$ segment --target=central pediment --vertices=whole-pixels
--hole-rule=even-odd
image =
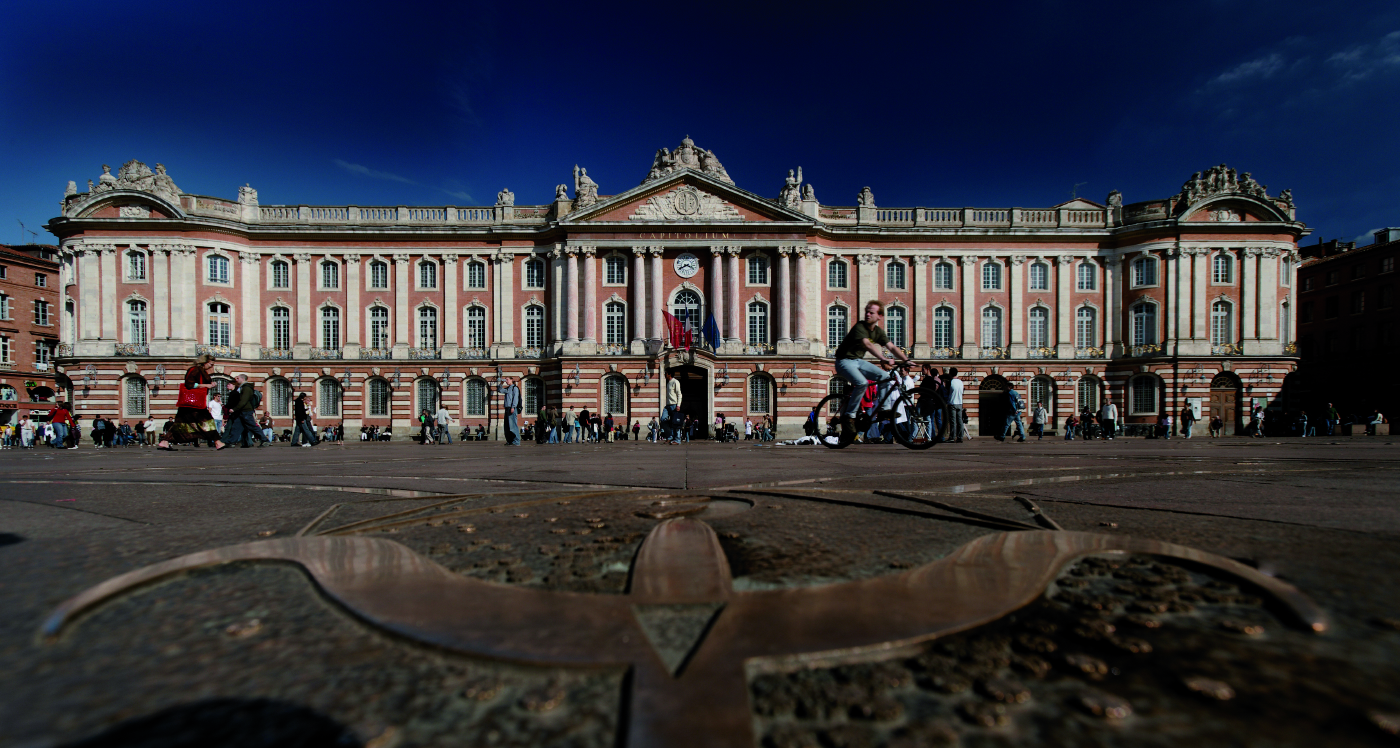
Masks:
[[[718,223],[811,221],[806,215],[780,206],[775,202],[753,194],[701,172],[688,169],[681,169],[660,179],[650,180],[637,187],[571,214],[564,219],[564,223],[611,222],[634,224],[665,223]]]

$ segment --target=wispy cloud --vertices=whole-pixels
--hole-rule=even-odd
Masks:
[[[1222,73],[1210,81],[1210,84],[1223,85],[1229,85],[1259,78],[1270,78],[1284,68],[1286,64],[1283,57],[1276,52],[1262,57],[1242,63]]]
[[[1375,233],[1386,227],[1378,226],[1367,231],[1353,238],[1353,241],[1359,246],[1364,246],[1373,243]]]
[[[458,198],[460,200],[464,201],[465,204],[470,205],[475,203],[475,198],[470,194],[464,191],[458,191],[443,189],[442,191],[450,196]]]
[[[414,180],[392,173],[372,169],[363,165],[350,163],[340,159],[334,159],[333,163],[348,172],[372,178],[399,182],[407,184],[418,184]]]
[[[1340,71],[1344,81],[1359,81],[1370,77],[1374,74],[1400,70],[1400,31],[1395,31],[1386,35],[1376,42],[1357,44],[1343,51],[1335,53],[1327,59],[1327,64]]]

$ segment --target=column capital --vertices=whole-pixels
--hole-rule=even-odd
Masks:
[[[566,245],[561,248],[562,253],[566,256],[571,258],[579,255],[580,247],[576,245]]]
[[[727,248],[723,245],[713,245],[709,247],[711,252],[713,256],[722,256],[725,252]]]
[[[648,253],[654,258],[658,258],[662,255],[663,251],[663,246],[652,245],[654,246],[648,246],[647,249]]]
[[[957,256],[956,260],[959,266],[975,265],[978,259],[974,256]]]
[[[802,252],[809,260],[819,260],[823,255],[822,249],[818,247],[808,246]]]
[[[299,264],[308,264],[311,260],[311,255],[308,253],[298,253],[293,255],[293,259]]]
[[[564,254],[564,245],[561,243],[554,243],[551,249],[547,253],[550,258],[555,259],[561,258]]]
[[[1243,256],[1247,258],[1251,258],[1260,256],[1262,251],[1259,247],[1246,247],[1243,251]]]
[[[1011,264],[1015,266],[1019,266],[1026,262],[1028,256],[1022,255],[1011,255],[1010,260]]]
[[[494,263],[500,265],[509,264],[513,263],[515,255],[507,250],[503,248],[501,250],[490,256],[490,260]]]
[[[648,248],[645,246],[631,246],[630,251],[637,257],[643,257],[646,255]]]
[[[260,256],[257,252],[240,251],[239,256],[242,263],[247,264],[257,264],[260,260]]]
[[[928,264],[933,258],[926,255],[914,255],[911,259],[911,261],[915,266],[922,267]]]
[[[196,248],[191,245],[176,244],[178,245],[172,245],[174,253],[183,256],[194,256],[196,253]]]
[[[459,255],[455,253],[450,253],[442,256],[443,263],[448,266],[456,266],[459,260]],[[347,254],[347,259],[350,259]]]
[[[785,258],[797,250],[796,247],[788,245],[780,245],[776,250],[778,255]]]
[[[402,253],[393,254],[393,259],[396,265],[402,266],[408,264],[411,258],[410,254]],[[298,256],[298,261],[299,260],[300,256]]]
[[[741,251],[742,247],[734,245],[726,245],[724,248],[725,253],[732,257],[737,257]]]
[[[1075,257],[1067,255],[1061,255],[1056,257],[1057,264],[1061,267],[1065,267],[1071,265],[1074,261]]]
[[[871,253],[864,253],[857,256],[857,261],[859,265],[869,266],[878,264],[879,258],[875,255]]]
[[[1266,247],[1261,249],[1262,256],[1272,258],[1279,257],[1283,251],[1276,247]]]
[[[349,263],[358,263],[361,259],[361,255],[357,253],[349,253],[342,256],[344,260]]]
[[[587,245],[579,247],[579,251],[587,258],[593,258],[596,254],[597,248],[591,245]]]

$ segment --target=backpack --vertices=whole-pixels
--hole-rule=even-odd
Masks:
[[[255,411],[259,408],[262,401],[262,393],[254,387],[252,400],[251,404],[253,410]]]

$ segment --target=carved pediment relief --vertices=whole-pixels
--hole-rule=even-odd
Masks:
[[[684,185],[670,191],[650,198],[636,208],[628,220],[661,221],[743,221],[743,217],[736,208],[718,197],[703,191],[692,185]]]

